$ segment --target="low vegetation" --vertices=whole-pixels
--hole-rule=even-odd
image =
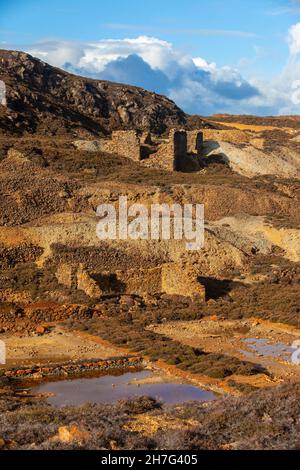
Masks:
[[[162,360],[171,365],[175,365],[179,368],[195,374],[201,374],[220,379],[236,374],[245,375],[253,375],[257,373],[263,372],[267,373],[264,369],[252,363],[227,356],[221,354],[207,353],[198,348],[194,348],[171,339],[167,337],[144,329],[142,325],[134,322],[130,317],[125,318],[95,319],[85,321],[81,324],[83,328],[91,333],[98,335],[118,346],[125,347],[132,351],[147,357],[152,361]],[[80,328],[80,324],[73,322],[73,328]]]
[[[56,408],[28,399],[18,399],[12,396],[0,397],[0,424],[2,448],[11,449],[164,449],[200,450],[244,449],[300,449],[299,441],[300,425],[299,421],[300,405],[299,398],[300,384],[289,384],[273,388],[259,391],[240,398],[226,398],[205,404],[195,402],[178,406],[164,408],[160,403],[153,399],[144,397],[119,402],[112,405],[100,405],[88,404],[77,407]],[[67,442],[59,437],[61,427],[76,430]],[[147,431],[134,425],[136,420],[147,423]],[[159,419],[160,426],[150,426]],[[167,428],[170,421],[174,425]],[[183,423],[180,429],[179,423]]]

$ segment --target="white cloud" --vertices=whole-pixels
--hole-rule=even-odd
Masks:
[[[217,70],[217,66],[216,63],[212,62],[210,63],[208,62],[204,59],[200,57],[196,57],[192,59],[195,65],[201,69],[212,73],[216,71]]]
[[[289,30],[288,36],[288,40],[290,51],[292,55],[296,55],[300,53],[300,23],[293,25]]]
[[[207,61],[201,57],[193,57],[173,47],[171,43],[154,37],[144,36],[133,38],[100,40],[90,43],[78,43],[62,41],[48,41],[40,42],[27,49],[29,53],[51,64],[82,75],[134,84],[167,95],[186,111],[191,113],[210,114],[217,112],[263,114],[300,113],[299,106],[292,99],[294,91],[293,84],[300,75],[300,63],[296,57],[300,52],[300,22],[289,29],[287,38],[290,52],[285,68],[279,76],[267,83],[255,80],[247,81],[241,75],[239,70],[228,66],[218,67],[216,63]]]
[[[205,114],[218,111],[220,105],[224,111],[230,109],[230,103],[245,100],[254,95],[259,94],[257,90],[241,77],[238,71],[229,67],[218,68],[215,63],[209,63],[201,57],[194,58],[173,47],[171,43],[154,37],[140,36],[136,38],[110,39],[85,44],[57,41],[48,41],[40,42],[29,48],[27,52],[49,63],[86,76],[135,84],[167,95],[176,100],[178,104],[188,112]]]
[[[144,36],[140,36],[136,38],[112,39],[100,40],[96,42],[82,44],[69,42],[57,41],[48,41],[40,42],[27,50],[31,54],[45,60],[52,65],[63,67],[65,63],[69,63],[76,67],[83,68],[90,73],[98,73],[102,72],[107,64],[120,58],[125,58],[132,54],[137,54],[154,69],[157,68],[171,75],[173,70],[186,61],[186,58],[173,49],[171,44],[157,38]]]

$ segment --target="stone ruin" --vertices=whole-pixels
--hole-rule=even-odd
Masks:
[[[203,143],[203,132],[198,130],[189,131],[172,129],[167,139],[162,139],[145,132],[140,135],[135,130],[123,131],[113,131],[110,139],[84,140],[79,140],[72,142],[78,150],[93,151],[100,151],[119,156],[128,158],[137,162],[141,161],[147,166],[151,166],[165,169],[169,171],[198,171],[201,167],[200,159]]]
[[[78,265],[70,263],[63,263],[58,266],[56,273],[56,277],[59,283],[73,290],[82,290],[89,298],[97,299],[106,294],[125,294],[134,295],[159,294],[164,293],[170,295],[181,295],[187,297],[205,300],[205,287],[199,282],[198,277],[192,266],[179,263],[166,263],[153,268],[133,268],[126,270],[117,270],[113,272],[104,271],[99,273],[91,272],[87,269],[82,264]]]
[[[178,295],[205,300],[205,287],[198,281],[198,277],[191,266],[183,266],[178,263],[166,263],[154,268],[119,270],[112,272],[91,273],[82,265],[63,264],[58,267],[56,277],[60,283],[72,289],[84,291],[90,298],[98,298],[105,294],[111,293],[134,294],[138,295],[162,293],[170,295]],[[91,151],[99,151],[128,158],[147,166],[164,169],[170,171],[198,171],[201,167],[201,157],[203,142],[203,133],[199,131],[190,131],[171,129],[168,138],[163,139],[152,135],[148,132],[139,133],[133,130],[127,131],[113,131],[110,139],[84,140],[72,142],[78,150]]]
[[[200,156],[201,156],[202,151],[204,142],[204,136],[203,131],[193,130],[187,132],[187,153],[192,155],[193,154]]]
[[[103,140],[102,143],[102,147],[105,152],[129,158],[135,161],[140,161],[142,158],[142,153],[141,142],[139,137],[136,131],[113,131],[111,139]]]

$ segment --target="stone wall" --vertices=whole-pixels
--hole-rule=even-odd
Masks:
[[[171,263],[162,265],[162,291],[170,295],[180,295],[193,298],[199,297],[201,300],[205,300],[205,287],[197,280],[197,275],[192,268],[183,266],[180,264]]]
[[[86,295],[92,298],[96,298],[100,297],[103,293],[102,289],[99,286],[97,282],[83,266],[84,265],[80,265],[78,270],[77,273],[77,289],[84,291]]]
[[[112,134],[111,139],[83,140],[73,141],[73,145],[79,150],[97,152],[101,151],[109,153],[123,157],[129,158],[135,161],[141,160],[141,144],[140,139],[136,131],[133,130],[129,131],[114,131]]]
[[[38,365],[32,366],[30,365],[17,368],[4,369],[3,375],[10,378],[14,377],[25,379],[41,379],[44,377],[56,377],[60,376],[64,377],[67,375],[74,376],[74,374],[82,374],[83,372],[116,370],[136,368],[143,366],[143,357],[135,356],[128,356],[124,357],[119,357],[115,359],[113,358],[101,360],[91,360],[87,361],[77,360],[72,360],[67,362],[51,363],[44,366]]]
[[[141,146],[140,139],[136,131],[132,130],[133,131],[114,131],[110,140],[105,140],[103,139],[101,144],[103,151],[124,157],[129,158],[135,161],[141,161]]]
[[[129,294],[133,294],[142,295],[146,293],[153,294],[161,292],[161,279],[162,271],[160,266],[156,267],[147,269],[130,269],[126,271],[116,271],[116,275],[119,281],[124,284],[124,292]]]
[[[203,131],[194,130],[192,131],[187,131],[187,151],[190,155],[191,154],[201,155],[201,151],[203,146]]]
[[[65,263],[61,263],[57,268],[55,275],[59,283],[69,288],[75,288],[77,287],[76,274],[76,270],[75,266]]]
[[[169,263],[154,268],[144,269],[130,269],[126,271],[116,271],[115,274],[123,293],[142,295],[146,294],[165,293],[171,295],[180,295],[193,298],[198,296],[201,300],[205,300],[205,287],[198,281],[196,272],[190,267],[175,263]]]
[[[55,274],[57,279],[59,283],[69,288],[74,290],[78,289],[83,291],[86,295],[92,298],[96,298],[100,297],[103,293],[98,284],[91,275],[85,268],[81,263],[79,266],[73,264],[64,263],[59,265],[57,269]]]
[[[142,295],[148,294],[165,293],[171,295],[180,295],[190,297],[198,297],[205,301],[205,287],[198,282],[197,275],[191,267],[177,263],[168,263],[153,268],[120,270],[113,272],[90,273],[86,270],[83,265],[76,266],[71,264],[63,264],[57,269],[56,276],[60,283],[70,288],[84,291],[86,295],[92,298],[98,298],[105,294],[116,293]]]
[[[200,169],[199,160],[196,158],[200,155],[203,144],[203,133],[199,131],[189,131],[172,129],[169,134],[169,138],[158,142],[152,142],[151,136],[148,132],[144,132],[140,138],[135,130],[127,131],[113,131],[111,139],[83,140],[74,141],[73,144],[77,149],[87,151],[100,151],[123,157],[129,158],[137,162],[144,159],[148,160],[149,166],[162,168],[169,171],[194,171]]]
[[[199,131],[186,132],[184,129],[179,131],[174,129],[170,131],[168,140],[163,142],[160,144],[156,153],[150,157],[151,166],[156,166],[171,171],[197,171],[201,168],[199,157],[203,143],[203,134]]]
[[[171,129],[168,140],[160,144],[157,151],[152,158],[153,162],[155,160],[160,167],[170,171],[177,171],[186,157],[187,153],[187,140],[186,131],[182,130],[179,131],[175,129]]]

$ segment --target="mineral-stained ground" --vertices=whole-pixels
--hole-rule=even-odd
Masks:
[[[291,359],[293,346],[300,338],[300,118],[291,116],[272,118],[218,115],[210,117],[188,116],[167,98],[130,86],[76,77],[19,52],[0,50],[0,79],[5,83],[6,103],[0,106],[0,340],[5,343],[7,360],[0,368],[0,449],[299,449],[300,366]],[[135,368],[148,367],[162,374],[216,393],[216,400],[206,403],[180,404],[169,407],[151,397],[134,398],[111,404],[56,408],[30,390],[34,384],[49,380]],[[127,196],[128,204],[205,204],[205,246],[197,251],[187,251],[184,240],[101,240],[96,236],[97,207],[104,202],[118,208],[119,196]]]

